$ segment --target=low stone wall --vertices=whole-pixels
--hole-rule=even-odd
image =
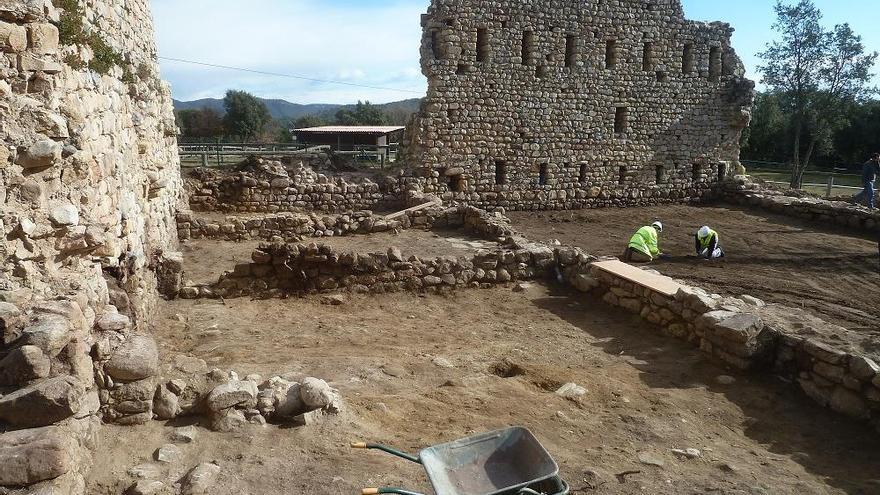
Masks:
[[[809,396],[822,405],[853,418],[870,421],[880,432],[880,357],[877,353],[842,343],[839,336],[846,335],[848,331],[797,310],[777,305],[767,305],[761,300],[748,296],[726,298],[684,285],[673,298],[628,281],[589,264],[581,264],[567,268],[566,279],[580,291],[592,293],[610,304],[627,310],[658,326],[663,334],[687,341],[714,358],[739,370],[769,371],[792,380]],[[837,339],[827,337],[837,335]]]
[[[311,211],[335,212],[380,209],[395,209],[402,204],[398,181],[393,178],[383,178],[378,182],[366,177],[327,176],[302,163],[292,167],[286,167],[281,163],[257,159],[231,172],[224,172],[200,168],[192,171],[187,181],[190,192],[190,206],[195,211],[216,211],[232,213],[269,213]]]
[[[819,223],[826,225],[835,225],[869,233],[880,233],[880,212],[867,209],[866,207],[842,201],[832,201],[811,197],[799,197],[787,196],[781,192],[761,189],[759,185],[751,182],[746,177],[737,177],[734,181],[724,184],[712,197],[716,200]]]
[[[299,242],[306,238],[335,237],[356,234],[367,234],[402,230],[405,219],[388,221],[370,211],[349,212],[336,216],[325,216],[289,213],[256,217],[243,217],[231,216],[221,220],[210,220],[198,217],[191,212],[182,212],[177,214],[178,230],[180,240],[199,239],[211,239],[233,241],[260,240],[269,241]]]

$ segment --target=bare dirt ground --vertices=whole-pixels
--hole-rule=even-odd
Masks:
[[[654,263],[655,267],[665,274],[725,295],[749,294],[769,301],[804,309],[824,319],[852,330],[876,333],[880,342],[880,271],[878,267],[878,239],[829,226],[825,228],[792,218],[724,207],[665,206],[652,208],[611,209],[562,212],[510,212],[515,227],[534,240],[557,239],[564,243],[576,245],[595,255],[620,256],[635,230],[660,218],[666,226],[660,244],[662,250],[674,258]],[[708,262],[692,258],[694,247],[693,235],[703,225],[710,225],[719,232],[727,258],[720,262]]]
[[[427,259],[445,256],[472,256],[480,249],[495,249],[497,244],[473,237],[459,231],[438,232],[410,229],[397,234],[389,233],[335,237],[326,237],[306,239],[303,243],[313,243],[327,244],[342,252],[372,253],[376,252],[385,253],[391,245],[398,247],[405,257],[416,256]],[[234,242],[199,239],[186,241],[180,248],[185,255],[186,277],[196,283],[208,283],[216,281],[223,272],[232,269],[237,264],[250,262],[252,253],[263,241]]]
[[[343,306],[322,305],[319,298],[278,300],[178,301],[163,303],[153,329],[167,359],[177,352],[204,359],[214,366],[267,376],[293,371],[324,378],[340,389],[348,405],[345,415],[322,425],[299,428],[251,426],[234,434],[217,434],[201,429],[195,443],[183,446],[185,458],[163,469],[172,482],[198,462],[217,461],[223,470],[212,494],[311,495],[359,493],[360,487],[380,485],[402,486],[429,492],[421,467],[379,453],[349,450],[351,440],[380,441],[409,451],[508,425],[528,426],[553,454],[576,494],[880,494],[880,451],[874,431],[821,409],[777,379],[737,375],[735,385],[720,386],[715,377],[730,373],[706,361],[698,351],[659,335],[636,319],[583,296],[536,284],[520,294],[504,288],[463,291],[447,297],[398,294],[351,296]],[[167,442],[172,426],[154,422],[144,427],[104,428],[88,491],[96,495],[120,494],[132,481],[127,470],[150,459],[155,449]],[[589,392],[574,402],[552,393],[565,382],[576,382]],[[701,458],[685,460],[670,453],[670,449],[700,448]],[[661,466],[645,465],[639,457],[652,456]]]

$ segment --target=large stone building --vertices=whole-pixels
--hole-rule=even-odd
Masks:
[[[423,19],[422,68],[429,81],[428,95],[408,131],[408,155],[415,166],[433,167],[437,191],[482,206],[502,206],[513,209],[566,208],[675,201],[699,196],[713,184],[733,173],[738,164],[740,135],[749,122],[754,84],[744,77],[744,67],[729,43],[733,30],[728,24],[686,21],[679,0],[434,0]]]

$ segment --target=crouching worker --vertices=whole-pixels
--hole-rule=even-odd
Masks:
[[[725,255],[723,250],[720,245],[719,234],[707,226],[703,226],[695,235],[695,247],[698,257],[711,260],[723,258]]]
[[[650,262],[662,256],[659,247],[659,234],[663,232],[663,227],[662,223],[658,221],[649,226],[641,227],[631,239],[624,255],[624,261],[629,262],[643,263]]]

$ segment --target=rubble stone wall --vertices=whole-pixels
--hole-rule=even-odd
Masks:
[[[674,297],[669,297],[611,274],[588,263],[569,266],[565,274],[570,284],[582,292],[590,292],[608,303],[637,315],[659,328],[662,334],[689,342],[714,359],[739,370],[761,372],[769,371],[788,378],[806,394],[821,405],[851,417],[870,422],[880,432],[880,356],[871,346],[854,345],[859,337],[851,335],[841,340],[849,331],[794,309],[777,305],[767,305],[761,300],[748,296],[722,298],[693,287],[683,286]],[[822,338],[830,334],[837,338]]]
[[[726,183],[713,194],[713,199],[720,201],[805,220],[826,225],[833,225],[868,233],[880,233],[880,211],[870,210],[863,206],[843,201],[833,201],[812,197],[798,197],[788,196],[782,192],[761,189],[759,185],[738,176],[737,180]]]
[[[32,487],[15,493],[82,494],[97,425],[111,409],[118,411],[106,419],[133,418],[131,422],[153,417],[142,398],[151,387],[157,356],[153,339],[139,334],[157,298],[154,260],[174,250],[177,240],[175,213],[183,193],[169,87],[160,80],[148,0],[15,1],[0,0],[0,337],[0,429],[7,432],[0,436],[0,486]],[[113,408],[111,396],[120,400]]]
[[[198,169],[190,174],[190,207],[195,211],[217,211],[231,213],[271,213],[308,211],[341,212],[352,210],[395,209],[402,203],[397,179],[388,178],[379,182],[366,178],[348,178],[321,174],[302,163],[289,170],[279,162],[265,162],[259,159],[254,167],[233,171],[221,171]]]
[[[441,194],[485,208],[500,206],[509,209],[561,209],[677,202],[702,196],[712,184],[731,176],[738,165],[740,133],[749,123],[754,83],[744,78],[744,67],[729,43],[733,29],[727,24],[686,21],[679,1],[603,0],[564,0],[509,2],[482,0],[434,0],[422,20],[421,66],[429,82],[428,94],[408,128],[406,157],[412,167],[429,169],[426,193]]]

